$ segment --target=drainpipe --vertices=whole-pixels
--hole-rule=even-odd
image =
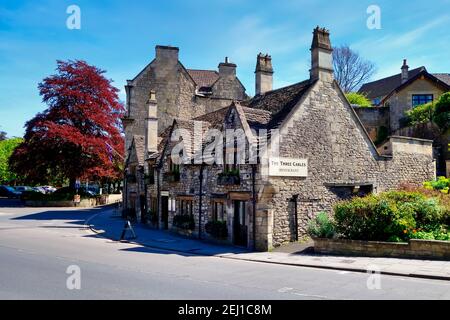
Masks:
[[[124,181],[123,196],[124,202],[123,200],[122,213],[122,218],[126,218],[126,212],[128,205],[128,187],[127,176],[127,172],[125,169],[124,174]]]
[[[156,178],[157,188],[157,224],[156,226],[158,230],[160,226],[160,207],[161,199],[160,201],[161,196],[160,179],[160,167],[158,166],[156,170],[157,174]]]
[[[202,239],[202,203],[203,185],[203,176],[204,164],[202,163],[200,167],[200,172],[199,177],[200,181],[199,188],[199,228],[198,235],[199,239]]]
[[[145,224],[148,212],[148,195],[147,197],[148,190],[148,186],[145,180],[145,174],[144,177],[144,216],[140,218]]]
[[[298,194],[294,194],[292,199],[294,203],[294,208],[295,230],[295,238],[297,242],[299,240],[298,227],[298,208],[297,210],[298,204],[298,199],[299,195]]]
[[[256,201],[257,203],[256,196],[256,173],[257,169],[255,164],[253,164],[252,167],[252,189],[253,195],[252,200],[253,204],[252,208],[253,212],[253,226],[252,224],[253,232],[253,250],[256,250]]]

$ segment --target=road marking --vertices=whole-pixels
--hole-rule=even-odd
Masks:
[[[285,293],[290,291],[294,289],[294,288],[285,287],[277,290],[279,291],[277,292],[281,293]]]
[[[317,295],[305,294],[294,292],[293,294],[300,296],[309,297],[311,297],[323,299],[330,299],[326,296]]]

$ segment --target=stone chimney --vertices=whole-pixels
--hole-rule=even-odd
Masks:
[[[179,55],[179,49],[178,47],[166,46],[157,45],[156,48],[156,59],[157,61],[173,65],[178,63]]]
[[[158,138],[158,127],[157,108],[156,93],[152,90],[149,95],[149,98],[147,102],[147,112],[145,128],[145,155],[147,156],[150,154],[157,152]]]
[[[273,73],[274,73],[272,65],[272,58],[267,53],[266,55],[259,53],[257,57],[257,61],[255,73],[255,95],[259,95],[272,90],[273,88]]]
[[[403,64],[401,68],[401,82],[402,84],[408,81],[409,77],[409,66],[407,65],[407,61],[405,58],[403,61]]]
[[[333,51],[330,40],[330,35],[329,30],[324,29],[318,26],[314,29],[311,50],[311,60],[312,64],[310,72],[310,76],[311,80],[333,81],[334,77],[333,72],[332,53]]]
[[[219,71],[219,77],[228,78],[235,78],[236,76],[236,68],[237,68],[236,64],[230,63],[228,57],[225,57],[225,62],[221,62],[218,67]]]

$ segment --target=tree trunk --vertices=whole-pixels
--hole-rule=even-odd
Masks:
[[[69,181],[69,187],[72,189],[76,190],[76,178],[70,178]]]

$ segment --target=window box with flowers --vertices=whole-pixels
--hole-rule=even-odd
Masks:
[[[227,171],[223,172],[218,175],[217,184],[220,185],[239,185],[240,183],[240,175],[239,170],[236,169],[236,170]]]

